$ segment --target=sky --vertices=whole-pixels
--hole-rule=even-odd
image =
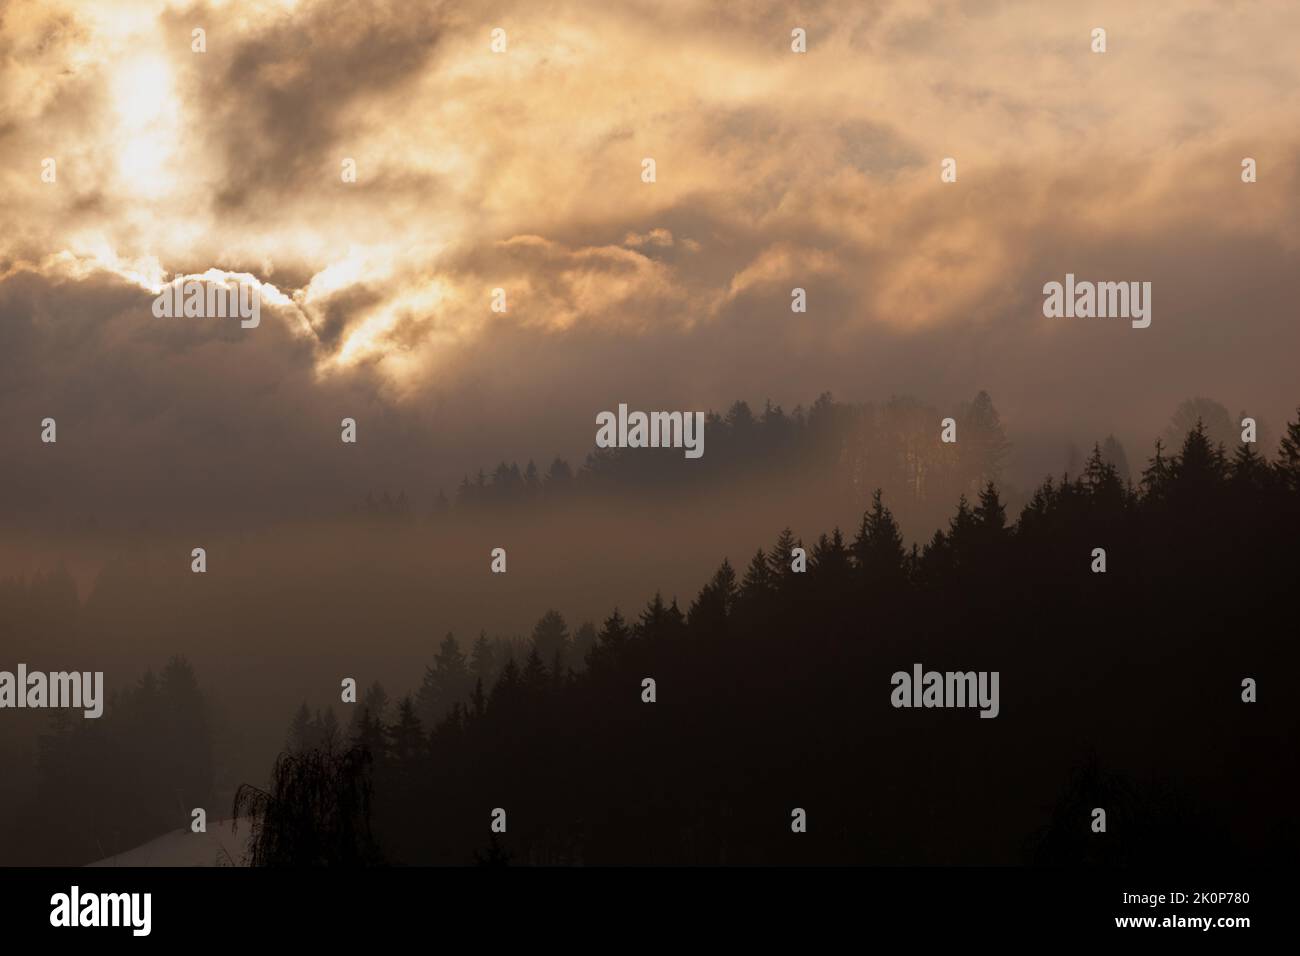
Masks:
[[[593,447],[596,413],[613,408],[724,409],[736,399],[806,405],[825,390],[848,402],[911,394],[943,409],[988,389],[1016,446],[1014,465],[1028,480],[1062,465],[1062,447],[1118,434],[1138,461],[1180,400],[1203,394],[1279,427],[1300,402],[1295,283],[1300,271],[1300,6],[1290,2],[1068,3],[1007,2],[645,3],[74,2],[9,0],[0,4],[0,433],[10,495],[126,507],[129,501],[335,498],[354,488],[452,488],[463,473],[504,458],[581,457]],[[160,285],[176,275],[237,275],[261,291],[262,323],[155,318],[151,306]],[[1084,280],[1152,282],[1152,326],[1134,330],[1126,320],[1044,318],[1042,286],[1070,273]],[[358,420],[355,450],[337,440],[342,417]],[[45,416],[58,420],[57,449],[38,441]],[[806,289],[808,312],[791,312],[792,288]],[[1242,183],[1242,158],[1257,161],[1258,182]],[[941,182],[940,162],[956,159],[957,182]],[[791,51],[792,29],[806,30],[807,53]],[[1107,52],[1092,52],[1095,27],[1106,29]],[[655,159],[655,182],[642,181],[643,159]],[[496,288],[506,291],[506,312],[491,310]]]

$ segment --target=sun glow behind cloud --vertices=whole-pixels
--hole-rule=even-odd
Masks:
[[[785,299],[793,285],[811,285],[818,333],[829,342],[875,326],[903,332],[991,319],[1020,266],[1008,250],[1040,246],[1027,236],[1171,230],[1193,214],[1186,192],[1215,193],[1209,172],[1297,111],[1294,58],[1267,20],[1295,21],[1295,7],[1263,2],[1258,17],[1154,8],[1137,19],[1124,3],[1100,4],[1096,12],[1122,41],[1107,58],[1088,58],[1087,28],[1031,3],[1006,3],[973,14],[943,3],[831,4],[807,16],[809,54],[789,53],[789,4],[753,4],[721,24],[706,4],[678,3],[647,8],[513,5],[491,13],[510,29],[509,53],[490,53],[486,20],[432,6],[381,6],[362,13],[326,2],[210,4],[184,8],[142,0],[64,5],[18,0],[3,26],[44,59],[6,71],[2,102],[31,156],[60,155],[60,190],[0,168],[28,249],[0,236],[0,256],[68,252],[137,278],[217,269],[275,279],[317,337],[321,371],[369,366],[408,383],[439,363],[450,348],[506,326],[559,337],[592,328],[631,338],[651,330],[701,328]],[[1280,204],[1229,203],[1220,214],[1252,234],[1295,239],[1295,218]],[[962,167],[958,185],[939,185],[937,161],[956,152]],[[491,288],[507,287],[512,307],[500,318],[487,312]],[[642,156],[656,157],[660,179],[652,186],[638,181]],[[674,241],[620,246],[623,236],[658,232]],[[208,29],[208,53],[190,51],[190,29]],[[1282,155],[1260,159],[1271,177],[1288,175]],[[358,182],[340,182],[342,158],[358,160]],[[1188,72],[1183,44],[1195,43],[1200,70]],[[1060,184],[1077,200],[1063,211]]]
[[[127,196],[149,199],[163,198],[177,183],[179,176],[174,163],[174,156],[181,137],[180,110],[168,60],[157,54],[144,54],[133,58],[118,68],[111,84],[112,105],[118,120],[114,135],[117,184]]]

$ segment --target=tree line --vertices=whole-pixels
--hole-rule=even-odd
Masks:
[[[808,543],[806,572],[792,567],[802,541],[789,530],[736,566],[726,559],[685,608],[658,593],[630,619],[613,608],[578,666],[555,654],[540,626],[525,657],[508,656],[494,680],[470,679],[458,649],[447,645],[420,690],[443,683],[439,717],[407,695],[392,712],[365,704],[340,747],[283,753],[267,790],[244,788],[235,809],[262,815],[253,862],[526,863],[1095,863],[1255,862],[1288,859],[1298,846],[1290,802],[1297,776],[1297,712],[1285,704],[1285,685],[1298,660],[1287,622],[1294,617],[1295,543],[1300,526],[1300,419],[1288,425],[1273,460],[1245,442],[1229,451],[1198,421],[1175,451],[1159,441],[1136,481],[1126,480],[1097,444],[1078,475],[1044,480],[1013,523],[991,478],[923,545],[909,547],[879,491],[849,535],[836,528]],[[1004,697],[1000,717],[986,722],[962,711],[892,709],[888,675],[916,661],[943,668],[1000,670]],[[509,815],[506,833],[489,833],[489,812],[500,807]],[[1109,832],[1092,833],[1089,813],[1108,807]],[[807,809],[808,832],[791,833],[791,808]],[[311,823],[322,801],[331,808],[328,828]],[[1259,700],[1244,698],[1245,680],[1258,683]],[[658,689],[653,704],[643,696],[647,677]]]
[[[440,488],[426,504],[410,500],[404,490],[372,492],[353,511],[369,520],[402,522],[435,521],[453,513],[511,510],[543,506],[625,492],[656,495],[677,493],[683,486],[697,490],[730,487],[736,479],[794,478],[817,485],[820,493],[864,500],[874,486],[889,488],[911,506],[921,502],[953,500],[959,493],[974,493],[984,482],[998,479],[1010,445],[990,396],[982,391],[952,412],[960,439],[957,443],[935,444],[936,427],[945,414],[912,398],[896,397],[882,403],[841,403],[825,392],[806,409],[798,405],[791,413],[768,401],[757,415],[745,401],[735,401],[725,413],[708,412],[705,420],[706,452],[702,458],[687,462],[676,449],[594,449],[576,469],[559,456],[543,469],[531,460],[524,464],[502,461],[492,469],[466,474],[451,496]]]
[[[215,800],[212,737],[208,705],[192,666],[184,658],[172,658],[158,673],[148,670],[135,684],[110,695],[102,717],[87,721],[77,711],[54,710],[38,715],[45,727],[36,738],[34,786],[30,793],[17,794],[4,819],[3,859],[6,865],[80,865],[125,851],[159,835],[189,825],[192,808],[212,808]]]

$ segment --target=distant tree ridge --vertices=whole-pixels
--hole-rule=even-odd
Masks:
[[[726,560],[686,609],[658,594],[630,621],[615,608],[599,629],[580,670],[566,664],[575,644],[555,611],[539,621],[526,661],[508,658],[491,684],[478,678],[469,700],[450,703],[428,730],[412,706],[354,746],[374,772],[373,836],[385,859],[407,863],[832,862],[1196,863],[1290,859],[1298,847],[1290,805],[1296,779],[1297,710],[1263,702],[1297,666],[1296,642],[1275,622],[1294,605],[1295,542],[1300,531],[1300,419],[1288,425],[1274,461],[1242,442],[1231,454],[1196,422],[1175,454],[1158,444],[1135,484],[1097,444],[1077,477],[1043,481],[1013,524],[990,478],[923,547],[907,547],[884,497],[876,492],[851,541],[836,529],[806,545],[788,529],[738,571]],[[1001,670],[1004,706],[996,721],[957,712],[895,710],[888,705],[888,674],[913,662]],[[462,656],[445,647],[427,682],[432,687],[443,669],[464,681]],[[1110,807],[1110,830],[1093,839],[1087,817],[1098,800]],[[808,832],[794,835],[788,824],[793,806],[808,809]],[[491,809],[508,808],[508,832],[488,833]],[[1258,682],[1261,703],[1244,701],[1245,679]],[[807,550],[807,571],[792,570],[794,549]],[[653,704],[642,695],[647,677],[658,687]]]

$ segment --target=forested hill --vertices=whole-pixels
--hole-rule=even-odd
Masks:
[[[1079,477],[1044,483],[1013,523],[991,482],[923,547],[906,548],[886,501],[877,496],[857,529],[830,531],[807,545],[807,571],[793,570],[795,539],[784,535],[774,548],[725,562],[686,607],[656,595],[640,614],[609,613],[582,669],[555,665],[534,647],[525,660],[508,660],[492,687],[481,683],[427,734],[409,697],[388,714],[360,713],[352,750],[286,752],[268,792],[244,791],[241,808],[266,813],[254,862],[550,863],[703,862],[1028,863],[1282,861],[1295,856],[1296,711],[1287,688],[1299,660],[1287,621],[1292,617],[1300,511],[1300,423],[1289,424],[1276,461],[1266,461],[1247,443],[1228,455],[1197,426],[1174,453],[1158,446],[1133,487],[1096,450]],[[941,671],[998,672],[1000,712],[986,720],[975,710],[893,706],[891,675],[919,665]],[[1110,814],[1105,839],[1093,839],[1088,816],[1100,806]],[[488,831],[496,808],[509,814],[505,834]],[[806,812],[807,832],[791,832],[796,809]]]

